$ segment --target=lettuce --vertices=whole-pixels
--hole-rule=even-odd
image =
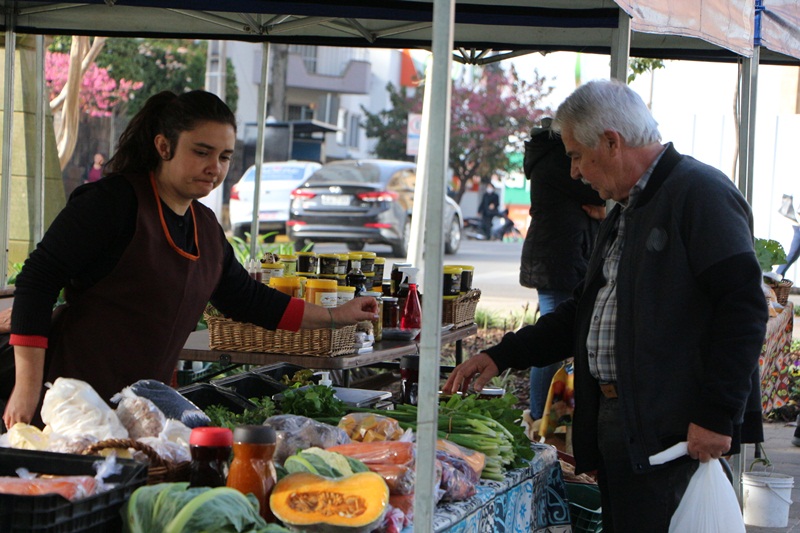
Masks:
[[[150,533],[156,531],[167,533],[222,532],[240,532],[258,533],[289,531],[272,524],[268,526],[259,514],[258,502],[252,494],[245,496],[237,490],[225,487],[210,488],[206,487],[189,488],[187,483],[166,483],[141,487],[132,494],[123,517],[126,522],[126,531],[133,533]]]

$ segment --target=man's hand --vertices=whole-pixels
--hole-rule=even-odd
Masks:
[[[0,334],[9,333],[11,329],[11,313],[13,309],[10,308],[0,311]]]
[[[688,442],[688,452],[691,457],[702,462],[707,462],[712,459],[718,459],[724,454],[730,450],[732,437],[726,435],[720,434],[704,428],[693,423],[689,424],[687,440]]]
[[[475,379],[474,390],[479,392],[494,376],[498,375],[498,368],[492,359],[484,351],[469,359],[456,367],[450,375],[445,385],[441,391],[446,394],[454,394],[458,391],[466,393],[471,382]]]

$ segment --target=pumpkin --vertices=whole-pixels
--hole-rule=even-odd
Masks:
[[[283,477],[275,486],[270,496],[270,507],[273,513],[285,526],[298,530],[310,530],[323,533],[367,533],[379,527],[389,507],[389,489],[381,476],[372,472],[363,472],[336,479],[332,479],[306,472],[296,472]]]

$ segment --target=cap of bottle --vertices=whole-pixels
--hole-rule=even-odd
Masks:
[[[231,430],[227,428],[217,427],[200,427],[193,428],[190,434],[190,440],[189,444],[192,446],[200,446],[219,447],[232,446],[233,438],[233,434]]]
[[[233,432],[233,440],[238,443],[259,444],[274,444],[276,441],[276,432],[271,426],[257,425],[236,426]]]

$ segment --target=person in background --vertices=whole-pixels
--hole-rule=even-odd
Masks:
[[[500,201],[499,196],[495,191],[493,184],[491,182],[486,185],[485,190],[480,202],[478,209],[478,213],[481,217],[482,221],[482,228],[487,240],[491,240],[492,223],[494,218],[499,212],[499,207]]]
[[[523,166],[526,178],[530,180],[531,220],[522,249],[519,280],[522,286],[537,290],[540,314],[545,315],[553,311],[560,303],[569,298],[573,290],[584,277],[590,254],[600,222],[605,215],[605,203],[589,185],[570,178],[570,162],[561,139],[550,131],[551,118],[544,118],[541,127],[533,129],[529,140],[525,142],[525,150]],[[562,363],[557,362],[542,368],[532,367],[530,371],[530,415],[533,420],[542,418],[552,378]]]
[[[604,532],[665,532],[698,463],[739,451],[740,436],[746,424],[761,426],[760,410],[748,411],[752,398],[760,395],[757,383],[758,360],[769,316],[761,287],[761,272],[753,247],[753,218],[750,207],[730,179],[712,167],[678,153],[671,143],[662,146],[657,125],[641,98],[622,82],[594,81],[577,88],[558,108],[552,129],[560,133],[571,162],[571,176],[589,183],[604,199],[618,202],[602,223],[584,278],[572,297],[536,323],[505,335],[501,342],[456,366],[442,389],[445,394],[467,389],[473,381],[477,391],[502,369],[545,366],[574,353],[575,405],[573,420],[573,445],[577,473],[597,470]],[[688,456],[654,467],[648,458],[684,440],[688,443]]]
[[[786,255],[788,261],[784,264],[779,266],[776,271],[779,275],[783,277],[789,269],[800,256],[800,225],[796,218],[796,211],[792,208],[790,215],[784,215],[795,223],[792,224],[793,232],[793,236],[789,250]]]
[[[83,183],[90,183],[95,182],[99,180],[103,177],[103,166],[105,162],[105,156],[101,153],[95,153],[93,159],[92,165],[88,168],[86,176]]]
[[[78,187],[25,263],[17,278],[10,338],[15,352],[15,385],[2,418],[9,429],[17,422],[30,423],[38,413],[44,382],[63,376],[87,381],[105,400],[139,379],[154,379],[170,384],[183,345],[209,302],[228,317],[270,329],[328,328],[374,319],[378,308],[374,298],[358,298],[331,310],[293,298],[255,281],[237,260],[214,213],[197,201],[221,185],[228,171],[236,140],[236,120],[230,109],[214,94],[199,90],[176,95],[167,91],[151,96],[123,133],[104,179]],[[66,305],[52,309],[63,287]]]

